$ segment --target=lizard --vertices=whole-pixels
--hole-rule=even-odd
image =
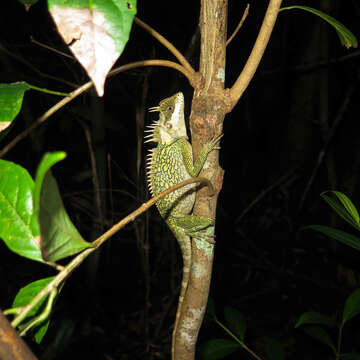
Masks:
[[[156,106],[149,109],[150,112],[159,112],[159,119],[152,123],[145,132],[150,133],[145,136],[145,142],[154,142],[158,145],[151,149],[148,155],[146,168],[148,184],[151,195],[155,196],[170,187],[190,178],[197,177],[203,167],[209,153],[215,149],[219,149],[219,144],[222,134],[215,136],[208,142],[203,145],[195,161],[193,161],[192,147],[188,139],[185,122],[184,111],[184,95],[179,92],[174,95],[163,100]],[[191,238],[203,239],[213,243],[213,240],[208,240],[209,236],[200,232],[214,224],[214,220],[206,217],[194,216],[190,214],[194,205],[196,193],[196,184],[189,184],[169,194],[156,202],[157,209],[176,238],[181,250],[183,262],[183,272],[181,286],[172,338],[171,354],[174,360],[174,346],[177,329],[182,309],[183,302],[189,280],[191,267]]]

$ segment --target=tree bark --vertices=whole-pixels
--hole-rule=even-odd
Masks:
[[[26,344],[11,326],[6,318],[0,310],[0,360],[35,360],[37,359],[33,354]]]
[[[196,157],[203,144],[222,132],[224,117],[236,104],[248,85],[257,68],[268,42],[277,17],[282,0],[269,0],[269,5],[255,45],[244,68],[231,89],[224,89],[227,27],[227,0],[201,0],[200,22],[201,44],[199,79],[195,85],[190,120],[194,158]],[[192,239],[192,266],[188,288],[185,295],[174,346],[175,360],[193,360],[195,356],[195,347],[200,327],[205,313],[210,284],[214,252],[214,243]],[[215,219],[217,198],[222,186],[223,178],[223,172],[218,161],[218,151],[214,151],[209,154],[208,158],[200,175],[210,179],[216,192],[211,197],[206,187],[198,191],[193,213],[198,216],[203,216]],[[214,227],[208,230],[208,236],[214,236]]]
[[[226,95],[224,91],[227,9],[227,0],[202,0],[200,16],[201,46],[200,63],[200,79],[199,86],[195,88],[190,119],[190,124],[194,157],[195,158],[203,144],[222,131],[223,120],[228,108]],[[209,242],[192,239],[192,266],[190,280],[183,304],[183,310],[179,322],[177,334],[175,341],[175,360],[189,360],[195,358],[195,347],[198,334],[206,308],[211,276],[214,250],[214,245]],[[221,189],[223,176],[223,172],[218,163],[218,151],[213,151],[209,155],[201,175],[211,180],[216,194],[211,196],[206,188],[198,191],[196,203],[194,209],[194,215],[215,218],[217,196]],[[214,235],[214,227],[209,230],[209,236]]]

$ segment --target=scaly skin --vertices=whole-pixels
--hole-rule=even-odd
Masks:
[[[182,93],[178,93],[161,101],[158,107],[151,108],[150,111],[158,111],[160,115],[159,120],[154,122],[150,127],[148,138],[146,142],[153,141],[158,143],[157,147],[152,149],[148,158],[148,181],[151,194],[155,196],[170,187],[190,178],[198,176],[210,152],[218,148],[218,144],[222,135],[215,137],[203,146],[194,164],[193,161],[192,148],[187,138],[184,116],[184,99]],[[183,275],[174,329],[172,337],[172,359],[174,360],[174,345],[184,297],[188,286],[191,266],[191,237],[209,240],[200,232],[213,224],[213,219],[190,215],[195,201],[196,185],[190,184],[171,193],[159,200],[156,204],[161,215],[175,236],[181,249],[183,261]]]

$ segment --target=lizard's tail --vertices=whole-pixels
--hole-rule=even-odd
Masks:
[[[183,260],[183,270],[181,287],[180,292],[177,309],[175,323],[172,335],[171,356],[172,360],[175,360],[175,345],[177,334],[178,327],[180,319],[183,309],[182,310],[184,297],[188,286],[190,276],[191,262],[191,241],[189,236],[176,234],[177,240],[181,249],[182,256]]]

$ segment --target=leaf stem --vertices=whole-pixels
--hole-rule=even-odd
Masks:
[[[69,93],[65,93],[56,91],[49,90],[44,88],[42,88],[32,85],[28,83],[27,84],[30,88],[41,92],[48,93],[53,95],[57,95],[67,97],[71,95]]]
[[[224,325],[216,318],[215,317],[215,322],[230,336],[238,343],[250,354],[256,359],[258,360],[262,360],[262,358],[260,357],[249,348],[247,347],[243,341],[242,341],[234,334]]]
[[[338,337],[336,353],[336,360],[338,360],[340,357],[341,346],[342,338],[342,332],[344,323],[342,322],[339,328],[339,332]]]

